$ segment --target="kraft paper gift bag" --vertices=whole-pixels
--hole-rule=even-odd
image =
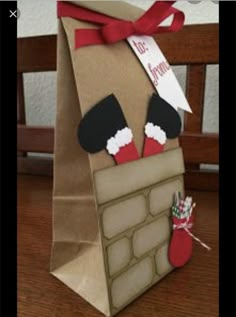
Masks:
[[[158,144],[143,134],[148,119],[152,115],[151,106],[159,97],[160,104],[165,101],[160,98],[142,66],[125,40],[107,45],[86,45],[78,49],[75,48],[75,29],[96,29],[96,25],[69,17],[59,17],[57,64],[58,75],[57,90],[57,107],[55,139],[54,179],[53,202],[53,238],[50,270],[52,274],[108,317],[115,314],[174,269],[168,261],[168,249],[171,233],[171,208],[175,191],[184,193],[183,177],[184,169],[183,155],[177,137],[167,139],[165,143]],[[132,149],[129,143],[121,155],[111,146],[110,155],[106,149],[86,151],[86,147],[95,146],[101,141],[103,127],[96,126],[96,120],[109,124],[104,118],[110,110],[111,129],[116,125],[132,133]],[[131,21],[135,20],[143,14],[142,10],[122,2],[90,1],[73,1],[72,6],[79,6],[108,16]],[[94,144],[87,144],[90,135]],[[152,153],[156,143],[158,149],[156,153]],[[117,120],[113,117],[114,113],[121,117]],[[92,113],[97,108],[97,117]],[[106,114],[100,113],[103,108]]]

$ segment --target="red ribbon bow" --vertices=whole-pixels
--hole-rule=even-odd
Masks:
[[[114,43],[123,40],[132,35],[151,35],[159,33],[179,31],[182,27],[184,22],[184,13],[171,6],[177,1],[156,1],[139,19],[134,22],[115,18],[87,9],[66,2],[58,1],[58,17],[69,17],[101,25],[103,27],[96,29],[75,29],[75,47],[78,48],[89,45]],[[171,25],[166,27],[160,26],[161,22],[173,14],[173,19]]]

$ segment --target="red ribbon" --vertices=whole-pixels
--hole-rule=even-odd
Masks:
[[[134,22],[115,18],[87,9],[66,2],[58,1],[58,17],[69,17],[81,20],[82,21],[90,22],[101,25],[101,28],[95,29],[75,29],[75,47],[78,48],[89,45],[114,43],[123,40],[132,35],[151,35],[159,33],[179,31],[182,27],[184,22],[184,13],[171,6],[177,1],[156,1],[139,19]],[[163,21],[173,14],[173,19],[171,25],[166,27],[159,26]]]

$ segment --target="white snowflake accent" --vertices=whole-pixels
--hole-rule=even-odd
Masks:
[[[155,139],[158,142],[162,145],[164,145],[166,143],[167,137],[165,131],[160,128],[159,126],[153,125],[153,123],[148,122],[145,126],[145,133],[147,137]]]

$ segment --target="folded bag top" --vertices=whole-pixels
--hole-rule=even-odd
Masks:
[[[66,33],[69,46],[73,69],[75,70],[75,82],[77,89],[81,112],[82,117],[100,100],[113,93],[119,101],[120,105],[134,137],[134,142],[137,148],[138,154],[141,158],[143,150],[144,138],[143,128],[145,124],[150,96],[156,91],[145,72],[126,41],[120,41],[114,44],[108,45],[99,45],[85,46],[75,50],[75,30],[93,29],[99,26],[90,23],[67,17],[62,17],[63,28]],[[119,19],[134,21],[143,16],[144,11],[121,1],[114,2],[104,1],[76,1],[75,3],[84,8],[88,9]],[[89,154],[89,160],[92,171],[94,171],[114,165],[114,160],[103,151],[93,154]],[[167,141],[164,147],[164,151],[169,149],[178,147],[178,139],[173,139]]]

